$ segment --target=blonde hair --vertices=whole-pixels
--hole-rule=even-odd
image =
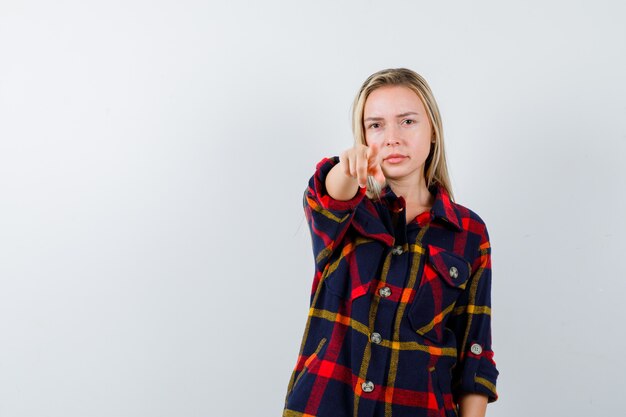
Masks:
[[[430,152],[425,162],[424,175],[427,187],[430,188],[434,183],[438,183],[446,189],[450,197],[454,201],[445,155],[442,120],[436,101],[429,86],[423,77],[411,70],[403,68],[387,69],[374,73],[365,80],[354,100],[352,108],[352,127],[355,143],[366,145],[363,120],[365,102],[372,91],[383,86],[398,85],[407,87],[416,93],[424,105],[429,118],[435,142],[431,144]],[[381,186],[370,175],[367,187],[369,198],[380,198]]]

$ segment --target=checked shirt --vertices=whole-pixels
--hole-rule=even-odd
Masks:
[[[456,416],[459,397],[464,393],[482,393],[492,402],[497,399],[496,380],[498,375],[491,347],[491,249],[486,226],[477,214],[451,200],[445,188],[435,183],[429,190],[436,197],[433,207],[406,224],[404,199],[385,186],[380,200],[368,199],[363,188],[350,201],[336,201],[325,190],[325,177],[339,158],[324,158],[318,165],[304,196],[304,207],[311,234],[315,265],[309,312],[298,358],[288,386],[283,417]]]

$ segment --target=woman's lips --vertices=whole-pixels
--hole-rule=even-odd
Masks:
[[[384,159],[385,162],[392,164],[397,164],[403,162],[407,157],[403,155],[397,154],[391,154]]]

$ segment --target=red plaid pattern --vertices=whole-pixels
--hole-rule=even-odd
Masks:
[[[385,188],[380,202],[365,198],[365,189],[361,189],[352,200],[343,202],[332,199],[325,191],[325,176],[339,160],[335,157],[320,161],[304,195],[304,207],[311,233],[316,268],[312,287],[310,309],[297,362],[288,386],[283,417],[456,416],[458,398],[464,393],[478,393],[488,396],[490,402],[497,400],[496,381],[498,375],[491,348],[491,249],[486,226],[479,216],[467,208],[453,202],[443,187],[435,184],[430,190],[435,196],[434,206],[406,225],[403,199],[394,195],[389,187]]]

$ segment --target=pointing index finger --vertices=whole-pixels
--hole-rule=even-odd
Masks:
[[[375,143],[374,143],[368,147],[368,165],[373,163],[377,163],[378,161],[378,156],[380,149],[380,145]]]
[[[372,143],[368,148],[367,153],[367,159],[370,163],[371,162],[375,161],[377,156],[378,156],[378,151],[380,151],[380,147],[381,146],[376,143]]]

